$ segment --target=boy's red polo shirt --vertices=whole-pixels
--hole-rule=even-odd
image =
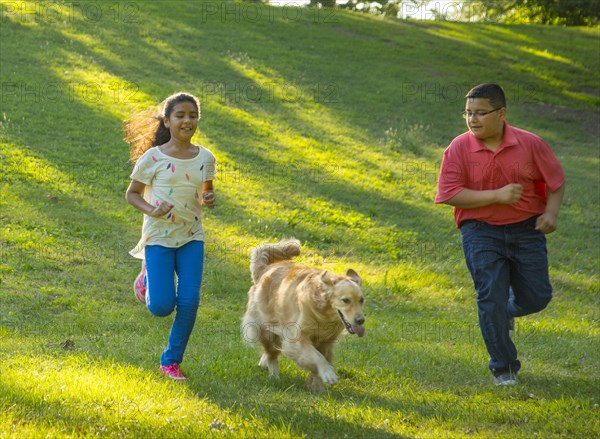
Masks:
[[[484,146],[470,131],[455,138],[444,152],[438,183],[438,192],[434,202],[443,204],[464,189],[479,190],[499,189],[511,183],[518,183],[524,187],[520,200],[514,204],[495,204],[474,209],[454,208],[455,222],[458,228],[463,220],[474,219],[497,225],[508,224],[523,221],[533,216],[544,212],[546,204],[546,188],[552,193],[564,185],[565,179],[561,165],[549,146],[539,137],[527,131],[513,127],[505,123],[503,140],[497,150],[493,151]]]

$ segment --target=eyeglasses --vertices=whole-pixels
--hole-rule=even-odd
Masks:
[[[478,118],[482,117],[499,110],[504,107],[500,107],[489,111],[482,111],[470,112],[466,111],[462,112],[462,116],[464,119],[468,119],[474,117],[472,116],[477,116]]]

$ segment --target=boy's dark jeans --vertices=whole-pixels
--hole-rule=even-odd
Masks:
[[[509,336],[508,319],[538,312],[545,308],[552,298],[552,289],[549,279],[545,234],[535,230],[536,216],[522,222],[497,226],[474,220],[464,221],[461,226],[463,249],[467,265],[473,279],[477,295],[479,322],[483,338],[490,356],[489,367],[492,371],[507,371],[518,372],[520,366],[515,345]]]

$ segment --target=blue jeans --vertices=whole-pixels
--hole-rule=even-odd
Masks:
[[[168,345],[161,357],[161,365],[168,366],[174,363],[180,364],[194,326],[200,299],[204,257],[204,241],[192,241],[178,248],[169,248],[157,245],[150,245],[145,248],[145,256],[147,271],[147,307],[152,314],[160,317],[169,316],[176,308],[176,313],[168,340]],[[175,286],[175,272],[178,279],[177,286]]]
[[[480,329],[487,349],[490,356],[489,367],[493,372],[511,371],[516,373],[520,368],[516,347],[509,336],[508,319],[539,312],[546,307],[552,298],[552,289],[549,279],[545,234],[534,229],[537,215],[527,220],[517,223],[497,226],[474,220],[465,221],[461,225],[462,242],[467,265],[473,279],[477,295],[477,303]]]

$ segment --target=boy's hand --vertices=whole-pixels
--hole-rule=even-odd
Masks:
[[[206,191],[202,193],[203,204],[208,208],[211,209],[215,207],[215,196],[213,191]]]
[[[165,201],[163,201],[158,205],[160,206],[155,207],[151,213],[150,212],[150,216],[158,218],[163,216],[169,212],[169,211],[175,206]]]
[[[523,186],[519,184],[509,184],[497,190],[498,203],[503,204],[513,204],[517,202],[520,198],[523,190]]]
[[[557,216],[551,213],[546,212],[537,218],[536,225],[535,229],[547,234],[554,232],[556,230]]]

